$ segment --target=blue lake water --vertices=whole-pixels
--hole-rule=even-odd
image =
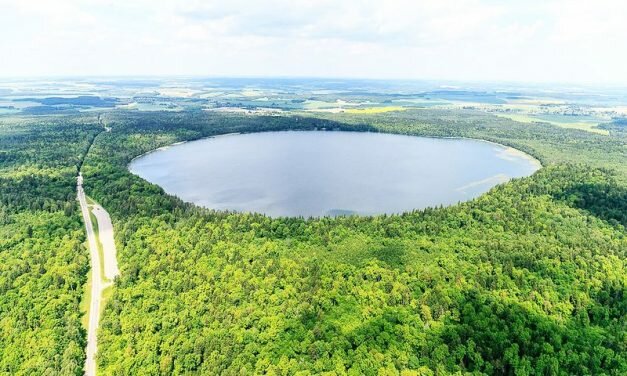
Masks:
[[[167,192],[190,202],[212,209],[264,213],[271,216],[330,216],[352,214],[369,215],[387,213],[397,213],[441,205],[450,205],[476,197],[498,184],[515,177],[528,176],[539,168],[538,162],[526,155],[513,149],[477,140],[461,139],[443,139],[372,133],[307,131],[303,132],[273,132],[218,136],[163,148],[133,160],[129,166],[130,171],[146,180],[159,185]]]

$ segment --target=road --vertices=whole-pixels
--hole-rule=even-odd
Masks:
[[[87,202],[83,187],[83,178],[80,172],[77,181],[77,197],[80,203],[81,210],[86,229],[90,255],[92,276],[91,297],[91,303],[89,309],[85,371],[85,375],[92,376],[96,376],[97,331],[99,322],[102,298],[103,291],[112,284],[115,277],[119,275],[119,270],[117,264],[115,245],[113,239],[113,230],[110,218],[108,214],[103,208],[98,205],[94,205],[94,213],[98,221],[99,237],[96,236],[89,212],[89,206]],[[98,241],[102,244],[103,249],[104,267],[104,279],[101,270],[101,262]]]
[[[112,281],[119,275],[119,271],[116,256],[116,251],[113,232],[113,226],[109,215],[100,205],[94,204],[92,207],[92,212],[97,219],[98,227],[99,239],[102,245],[103,249],[104,276],[106,280]]]

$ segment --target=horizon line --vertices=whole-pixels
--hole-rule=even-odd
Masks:
[[[6,76],[0,73],[0,82],[13,81],[62,80],[107,79],[142,80],[151,79],[155,80],[172,79],[219,79],[264,80],[330,80],[353,81],[392,82],[400,83],[404,82],[443,83],[474,84],[496,84],[522,86],[526,85],[535,86],[573,86],[618,88],[627,89],[627,83],[617,82],[565,81],[517,80],[481,79],[430,78],[414,78],[380,77],[326,76],[290,75],[215,75],[193,74],[119,74],[69,75],[63,74],[22,76],[24,75]]]

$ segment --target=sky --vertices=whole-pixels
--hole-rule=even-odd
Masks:
[[[360,0],[118,0],[0,0],[0,77],[85,76],[142,76],[323,77],[528,82],[550,82],[612,84],[627,84],[627,1],[619,0]]]

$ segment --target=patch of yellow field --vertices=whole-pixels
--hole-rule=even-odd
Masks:
[[[525,123],[529,123],[540,122],[540,120],[527,115],[521,114],[510,114],[496,113],[495,115],[499,117],[506,118],[515,121]]]
[[[548,123],[559,127],[566,128],[577,129],[599,134],[609,135],[609,131],[603,129],[599,129],[596,123],[588,122],[557,122],[539,119],[527,115],[521,114],[496,114],[497,116],[524,123],[532,123],[537,122]]]
[[[354,114],[376,114],[389,112],[396,111],[405,111],[406,108],[399,106],[388,106],[386,107],[376,107],[362,108],[348,109],[344,110],[345,113]]]

